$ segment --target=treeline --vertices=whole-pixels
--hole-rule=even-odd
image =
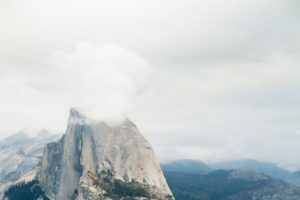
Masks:
[[[45,194],[39,185],[38,181],[36,180],[34,180],[26,183],[22,182],[12,186],[7,189],[4,194],[4,199],[13,200],[38,200],[36,199],[50,200]]]

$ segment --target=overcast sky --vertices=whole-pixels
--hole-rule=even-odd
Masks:
[[[78,107],[92,117],[102,119],[106,117],[112,119],[122,115],[130,117],[153,145],[161,161],[183,158],[197,159],[209,162],[241,158],[253,158],[277,163],[291,170],[300,169],[300,161],[298,157],[300,149],[300,3],[296,0],[155,0],[148,1],[134,0],[120,1],[62,0],[0,0],[0,133],[2,138],[21,130],[33,134],[42,129],[47,129],[53,132],[64,132],[70,107]]]

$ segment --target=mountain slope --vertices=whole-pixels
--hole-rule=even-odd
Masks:
[[[65,134],[59,142],[48,144],[44,152],[43,159],[40,168],[38,179],[41,186],[49,197],[55,199],[112,199],[144,197],[148,199],[172,199],[172,194],[166,182],[152,148],[148,142],[140,133],[134,124],[128,120],[126,120],[120,123],[110,124],[104,122],[94,121],[87,118],[75,110],[71,108],[68,126]]]
[[[30,137],[24,133],[21,132],[13,135],[5,139],[0,142],[0,199],[3,195],[3,192],[8,186],[16,181],[21,177],[36,167],[41,160],[43,150],[47,143],[52,141],[56,141],[61,137],[58,135],[54,135],[44,130],[35,137]]]
[[[285,179],[287,182],[300,187],[300,170],[297,171],[292,173]]]
[[[205,174],[192,174],[176,172],[165,172],[165,176],[176,200],[251,200],[255,199],[264,200],[300,200],[300,189],[290,185],[280,180],[274,179],[268,176],[247,171],[231,170],[218,170]]]

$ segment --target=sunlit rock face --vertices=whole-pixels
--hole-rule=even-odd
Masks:
[[[173,199],[172,194],[167,184],[151,146],[138,130],[136,126],[130,121],[126,119],[121,122],[109,123],[102,121],[96,121],[89,119],[71,108],[68,126],[65,134],[59,142],[48,144],[44,151],[43,159],[39,170],[38,177],[41,186],[49,197],[55,199],[124,199],[128,198],[135,199]]]

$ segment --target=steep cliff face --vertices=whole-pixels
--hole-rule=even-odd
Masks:
[[[144,138],[133,123],[129,120],[125,120],[121,123],[109,124],[104,122],[94,121],[83,116],[75,110],[71,108],[68,126],[65,134],[59,142],[48,144],[44,152],[43,158],[38,175],[39,182],[47,195],[54,199],[115,199],[138,198],[143,197],[147,199],[173,199],[172,194],[165,180],[158,161],[155,156],[152,148],[148,141]]]

